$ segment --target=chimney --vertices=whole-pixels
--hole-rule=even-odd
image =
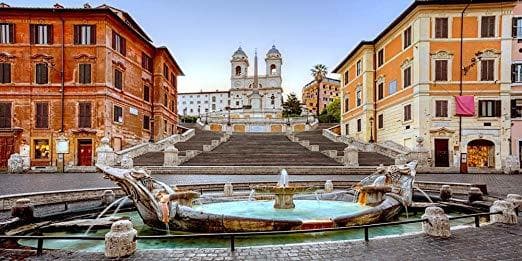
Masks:
[[[92,8],[90,4],[89,3],[85,3],[83,6],[84,9],[91,9]]]
[[[53,8],[58,9],[63,9],[64,7],[58,3],[56,3],[53,7]]]
[[[0,8],[8,8],[11,6],[3,2],[1,3],[0,4]]]

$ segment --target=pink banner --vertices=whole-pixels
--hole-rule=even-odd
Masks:
[[[459,116],[474,116],[475,112],[474,100],[474,96],[457,96],[455,97],[456,105],[456,115]]]

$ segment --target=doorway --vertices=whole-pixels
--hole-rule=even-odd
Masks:
[[[81,139],[79,140],[78,141],[78,165],[81,166],[92,166],[92,140],[90,139]]]
[[[15,141],[14,136],[0,136],[0,168],[7,168],[7,163],[10,156],[10,155],[14,153],[14,145]]]
[[[436,139],[434,140],[435,146],[435,167],[449,167],[449,140],[447,139]]]

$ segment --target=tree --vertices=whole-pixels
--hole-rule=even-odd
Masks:
[[[301,112],[301,106],[300,102],[294,93],[292,93],[288,95],[286,100],[283,104],[283,116],[286,117],[296,116],[300,116]]]
[[[317,116],[321,115],[319,114],[320,110],[319,111],[320,95],[320,85],[322,81],[326,78],[327,71],[327,67],[325,65],[321,64],[317,64],[311,69],[312,75],[317,83],[317,111],[316,109]]]
[[[341,111],[340,104],[340,100],[339,98],[335,98],[332,102],[329,103],[325,109],[323,109],[323,110],[319,116],[319,121],[322,123],[331,123],[336,122],[336,123],[340,122]]]

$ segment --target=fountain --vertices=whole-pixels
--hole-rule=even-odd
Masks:
[[[263,186],[259,185],[254,187],[255,192],[260,193],[265,193],[274,194],[275,196],[274,208],[279,209],[291,209],[295,208],[295,206],[293,198],[295,194],[314,190],[312,188],[303,186],[289,186],[288,173],[284,168],[280,173],[279,181],[276,186]]]

